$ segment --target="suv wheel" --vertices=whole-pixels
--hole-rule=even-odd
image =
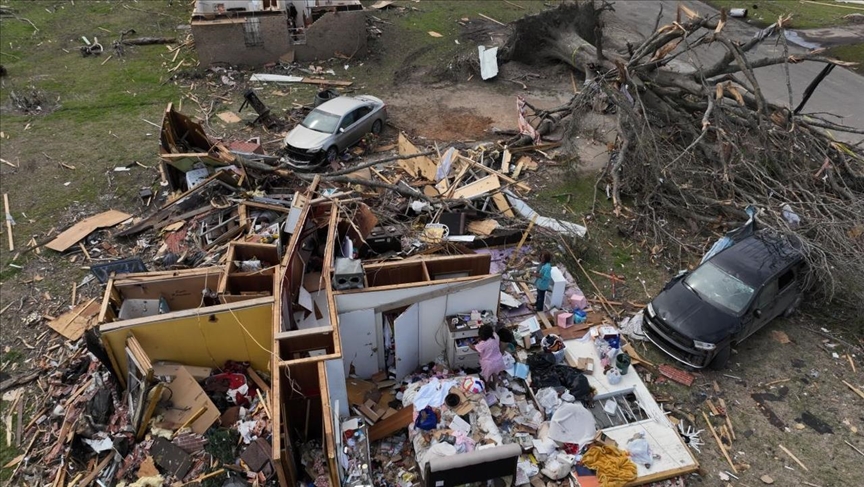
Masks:
[[[727,345],[719,350],[708,366],[711,370],[723,370],[727,365],[729,361],[731,354],[731,345]]]
[[[788,317],[795,313],[795,312],[802,301],[802,295],[799,295],[793,302],[783,313],[783,317]]]

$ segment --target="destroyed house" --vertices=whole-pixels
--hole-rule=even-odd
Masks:
[[[600,368],[605,351],[598,346],[618,334],[602,313],[592,308],[564,266],[554,266],[546,304],[551,313],[535,313],[524,306],[534,299],[518,268],[531,265],[527,230],[478,227],[461,212],[440,210],[440,222],[399,230],[360,199],[321,185],[321,175],[297,192],[242,199],[237,192],[247,175],[233,164],[237,156],[206,136],[200,126],[168,107],[163,122],[161,155],[163,172],[176,195],[150,216],[119,232],[127,236],[149,229],[169,229],[164,251],[182,256],[202,249],[206,255],[189,269],[110,275],[99,312],[100,332],[110,362],[127,391],[128,418],[139,440],[165,430],[173,435],[203,435],[219,424],[242,435],[241,457],[260,480],[287,487],[309,477],[322,485],[374,485],[392,471],[372,464],[372,454],[405,458],[404,476],[411,485],[454,485],[512,476],[520,486],[539,474],[557,480],[569,475],[582,485],[565,444],[608,445],[615,452],[634,442],[660,456],[632,467],[632,486],[691,472],[698,467],[688,448],[636,373],[625,374],[615,383]],[[585,232],[579,225],[540,216],[510,190],[496,192],[504,175],[454,151],[443,156],[460,175],[470,167],[480,172],[472,183],[442,188],[467,198],[483,198],[542,229],[578,236]],[[479,372],[479,355],[474,346],[481,322],[510,330],[515,339],[507,385],[488,392]],[[399,169],[428,180],[441,162],[417,157],[399,160]],[[554,367],[542,362],[550,335],[561,343]],[[576,392],[579,377],[593,392],[593,401],[555,389]],[[431,411],[440,416],[431,432],[414,425]],[[575,327],[570,308],[585,309],[586,322]],[[418,153],[418,149],[400,135],[399,152]],[[198,180],[188,179],[197,164],[206,170]],[[528,452],[541,462],[533,467]],[[465,226],[480,235],[465,235]]]
[[[207,66],[220,63],[234,65],[253,66],[282,61],[307,61],[322,58],[329,58],[340,52],[348,56],[365,50],[366,42],[365,17],[360,0],[197,0],[192,14],[191,29],[201,64]]]

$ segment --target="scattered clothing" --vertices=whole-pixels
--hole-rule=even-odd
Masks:
[[[596,471],[599,482],[601,487],[622,487],[637,478],[637,467],[626,452],[614,447],[603,445],[598,446],[593,446],[583,455],[582,460],[583,465]]]

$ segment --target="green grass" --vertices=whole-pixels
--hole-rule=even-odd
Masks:
[[[857,65],[849,68],[861,74],[864,74],[864,43],[844,46],[839,46],[828,49],[826,55],[847,61],[858,63]]]
[[[188,23],[188,6],[183,2],[130,2],[126,3],[98,1],[46,3],[17,1],[8,3],[18,16],[32,22],[38,30],[26,22],[7,17],[0,20],[0,57],[8,73],[0,87],[0,129],[3,133],[0,146],[4,159],[19,165],[18,169],[2,166],[2,191],[9,194],[11,211],[18,224],[14,227],[16,250],[24,248],[32,236],[41,236],[53,227],[60,231],[75,219],[109,207],[131,210],[136,206],[135,194],[140,186],[150,184],[156,173],[136,166],[131,173],[112,173],[114,167],[138,161],[149,166],[155,165],[158,130],[140,119],[158,122],[167,103],[180,101],[180,89],[168,81],[170,66],[195,55],[186,51],[172,63],[173,54],[163,46],[127,46],[123,57],[115,53],[112,44],[123,30],[134,27],[138,36],[159,36],[185,38],[186,32],[176,26]],[[23,114],[13,109],[9,97],[13,93],[39,93],[44,109],[42,114]],[[78,48],[84,44],[82,35],[92,42],[97,38],[106,50],[101,56],[83,57]],[[15,254],[5,251],[0,260],[0,281],[6,281],[17,273],[7,266]],[[61,163],[74,166],[74,170],[61,167]]]
[[[457,53],[469,50],[476,53],[476,42],[458,38],[464,27],[458,23],[465,17],[475,26],[482,24],[494,29],[501,26],[480,17],[480,13],[503,23],[511,22],[531,13],[535,13],[545,9],[544,2],[536,1],[517,1],[513,2],[526,8],[522,10],[499,1],[468,0],[464,1],[427,1],[416,3],[408,1],[397,2],[398,5],[417,9],[401,11],[395,8],[371,13],[376,17],[389,24],[377,24],[383,31],[382,40],[370,41],[369,50],[373,53],[370,60],[353,70],[358,79],[363,79],[363,87],[376,94],[386,93],[387,88],[402,81],[400,70],[406,67],[431,68],[441,68],[447,66]],[[430,31],[439,33],[443,37],[437,38],[429,35]]]
[[[618,226],[628,223],[612,215],[612,203],[606,200],[605,193],[598,190],[596,207],[594,203],[594,185],[597,174],[566,170],[557,179],[560,183],[550,185],[536,195],[532,205],[542,215],[582,224],[587,222],[588,234],[584,239],[575,239],[569,244],[580,260],[594,282],[607,299],[612,299],[612,287],[609,279],[590,272],[594,271],[608,274],[612,272],[625,279],[626,284],[616,284],[616,301],[626,300],[645,304],[649,298],[647,293],[656,294],[670,276],[666,258],[652,258],[649,247],[624,236],[618,230]],[[559,256],[586,294],[594,294],[593,286],[565,253]]]
[[[824,0],[819,3],[807,3],[793,0],[775,1],[755,1],[743,2],[735,0],[709,0],[705,2],[717,8],[748,8],[748,20],[758,26],[766,26],[776,22],[781,15],[792,14],[791,28],[798,29],[806,29],[833,26],[845,23],[841,18],[848,14],[862,11],[844,7],[853,5],[840,4],[832,5],[833,0]]]

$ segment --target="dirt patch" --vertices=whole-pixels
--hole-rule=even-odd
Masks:
[[[493,122],[492,118],[478,115],[466,108],[452,108],[440,104],[431,110],[426,107],[420,107],[401,111],[399,118],[405,117],[422,122],[414,124],[412,134],[429,139],[442,141],[457,140],[463,140],[467,138],[477,139],[485,136],[486,130]]]
[[[529,98],[536,107],[547,108],[557,106],[569,100],[571,94],[561,89],[520,90],[517,86],[502,79],[489,82],[475,81],[456,84],[451,83],[431,85],[401,85],[399,90],[388,96],[389,114],[394,125],[410,134],[434,140],[443,141],[489,139],[492,135],[491,128],[513,129],[517,126],[516,95],[520,93]]]

